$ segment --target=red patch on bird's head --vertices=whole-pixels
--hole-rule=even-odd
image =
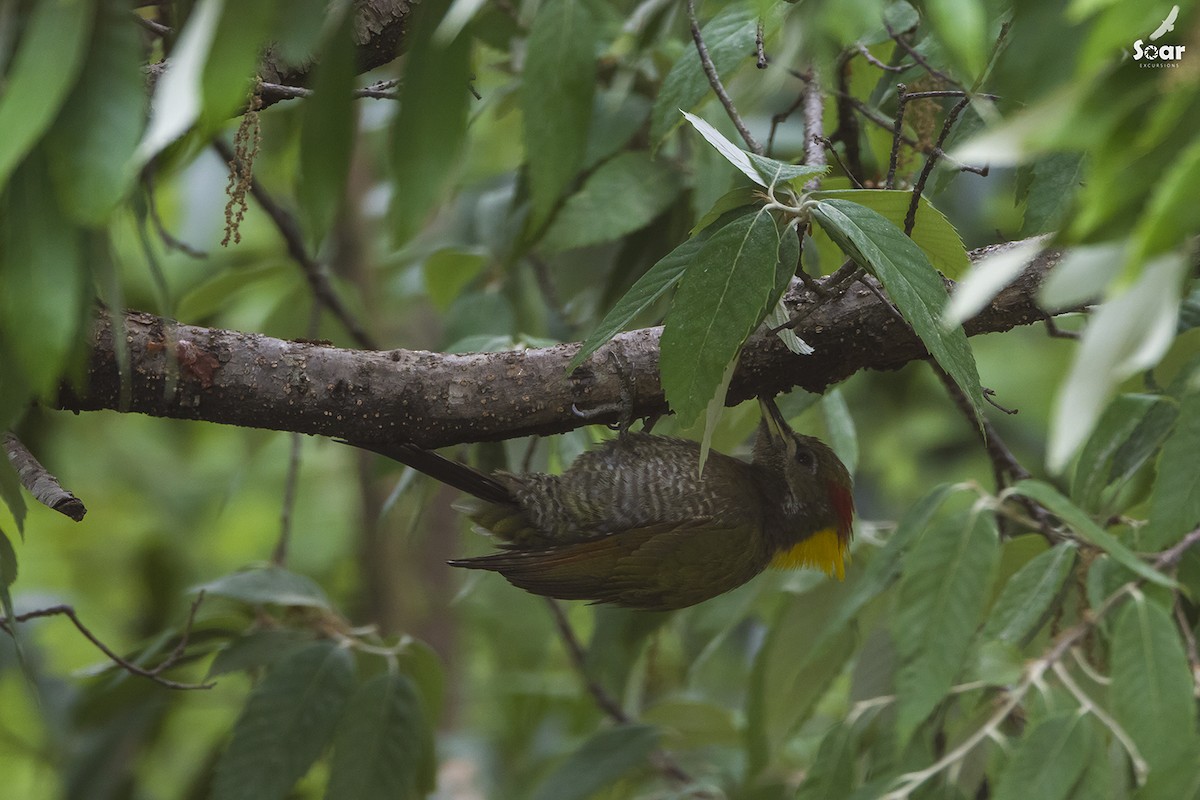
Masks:
[[[849,488],[834,481],[828,481],[827,486],[833,508],[837,516],[837,523],[839,539],[844,543],[848,543],[851,538],[854,513],[854,501],[853,496]]]

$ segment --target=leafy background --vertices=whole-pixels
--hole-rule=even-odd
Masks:
[[[1082,340],[1049,337],[1041,326],[974,338],[955,376],[969,396],[978,390],[971,368],[1015,416],[978,405],[1032,476],[997,488],[988,455],[928,365],[858,375],[820,398],[793,394],[784,407],[799,429],[825,436],[854,470],[861,524],[845,583],[808,573],[769,573],[728,595],[668,616],[575,605],[563,610],[584,651],[580,669],[545,603],[490,577],[462,579],[441,562],[487,549],[448,508],[452,493],[330,441],[109,413],[76,416],[49,409],[61,376],[77,374],[94,299],[201,324],[362,346],[349,318],[383,346],[455,351],[514,349],[673,319],[685,346],[715,296],[693,263],[756,202],[751,181],[677,112],[691,111],[723,141],[744,144],[712,94],[690,39],[686,6],[672,2],[422,3],[399,61],[359,76],[347,4],[196,1],[136,12],[168,32],[137,24],[125,3],[43,0],[6,5],[0,132],[0,418],[89,505],[83,526],[21,499],[10,471],[2,475],[0,577],[6,616],[69,602],[96,636],[135,663],[158,664],[176,647],[199,589],[205,593],[172,680],[216,683],[205,691],[176,691],[116,669],[62,617],[36,618],[0,641],[0,754],[7,790],[20,797],[651,797],[1195,797],[1200,766],[1195,721],[1197,555],[1189,550],[1200,515],[1195,189],[1200,168],[1200,58],[1145,70],[1127,52],[1171,11],[1153,4],[992,2],[708,3],[697,9],[711,59],[758,140],[802,92],[807,68],[888,124],[859,119],[862,177],[881,187],[890,162],[897,81],[914,90],[983,89],[953,128],[947,149],[958,162],[992,164],[987,178],[938,165],[926,193],[970,247],[1052,231],[1068,252],[1042,295],[1052,308],[1104,301],[1057,323]],[[861,208],[903,225],[894,195],[855,193],[837,166],[825,177],[805,260],[814,275],[837,269],[843,245],[867,262],[917,331],[955,340],[940,308],[904,298],[912,249],[953,278],[964,277],[961,249],[924,209],[910,244]],[[682,417],[660,425],[743,454],[756,417],[749,407],[706,414],[746,325],[717,335],[712,353],[663,344],[663,378]],[[312,289],[255,197],[227,248],[227,167],[208,145],[242,125],[256,180],[301,220],[301,240],[323,266],[348,313],[314,315]],[[319,58],[310,96],[242,114],[264,41],[287,59]],[[585,428],[550,441],[510,441],[460,453],[482,465],[558,469],[605,432]],[[1024,264],[1011,258],[968,271],[948,319],[966,318]],[[954,99],[912,101],[902,131],[919,145],[933,142]],[[806,154],[801,116],[778,125],[770,155],[789,163]],[[777,247],[743,303],[760,318],[774,301]],[[911,65],[883,20],[938,71],[884,72],[865,58]],[[1194,4],[1183,2],[1172,39],[1199,52]],[[601,322],[635,284],[650,301],[606,329]],[[897,186],[909,188],[926,159],[901,147]],[[286,513],[292,526],[286,568],[267,567]],[[169,54],[170,68],[156,77],[150,116],[143,64]],[[349,89],[401,78],[376,90],[395,99],[354,99]],[[836,92],[823,105],[826,134],[838,127]],[[754,68],[757,22],[771,63]],[[595,687],[616,700],[618,715],[597,706]],[[293,446],[301,466],[288,501]],[[636,284],[657,263],[654,285]]]

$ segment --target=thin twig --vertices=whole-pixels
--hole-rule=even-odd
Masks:
[[[313,89],[305,87],[293,86],[267,82],[262,82],[263,93],[273,99],[300,99],[312,97]],[[374,86],[353,90],[352,96],[356,98],[394,100],[399,99],[398,93]],[[396,81],[387,81],[382,83],[395,85]]]
[[[261,184],[255,176],[250,178],[250,192],[271,219],[284,240],[289,254],[300,267],[316,299],[337,318],[357,344],[366,349],[375,350],[380,349],[374,339],[357,320],[339,297],[322,266],[308,253],[300,226],[292,214],[284,209]],[[226,162],[234,162],[236,157],[232,149],[222,139],[213,139],[213,146]]]
[[[143,28],[156,36],[163,38],[170,36],[173,32],[171,28],[156,21],[148,19],[142,16],[135,11],[131,11],[134,21]]]
[[[897,33],[885,20],[884,25],[890,37],[915,61],[930,74],[941,79],[947,84],[961,88],[961,83],[952,78],[934,67],[903,38],[903,32]]]
[[[898,73],[903,72],[912,67],[912,64],[887,65],[872,55],[868,49],[861,43],[856,43],[856,51],[861,55],[871,64],[876,67],[889,72]]]
[[[805,164],[811,166],[826,166],[825,151],[819,140],[823,137],[823,104],[824,98],[815,69],[809,69],[810,79],[807,83],[804,97]],[[820,176],[815,176],[804,185],[805,191],[814,191],[820,187]]]
[[[699,24],[696,16],[694,0],[687,0],[687,12],[692,36],[704,71],[712,88],[743,139],[751,151],[759,155],[763,154],[763,148],[754,138],[740,116],[725,89],[717,72],[702,36]]]
[[[87,512],[86,507],[74,494],[62,487],[58,479],[46,469],[14,434],[5,432],[0,439],[8,459],[17,473],[20,482],[38,502],[53,510],[63,514],[77,522],[81,521]]]
[[[942,153],[942,147],[959,116],[971,99],[967,97],[962,97],[947,114],[933,151],[927,158],[920,174],[914,185],[908,210],[905,219],[905,234],[911,236],[915,223],[915,219],[919,204],[926,182],[936,163],[938,155]]]
[[[860,181],[843,162],[836,150],[833,141],[828,137],[819,137],[817,140],[826,148],[838,166],[848,178],[854,187],[858,189],[864,188]]]
[[[764,50],[764,27],[762,19],[758,18],[756,25],[755,50],[756,50],[756,67],[761,70],[768,68],[768,60]]]
[[[82,634],[86,638],[116,665],[131,674],[151,680],[168,688],[182,690],[211,689],[216,683],[182,683],[161,677],[161,673],[177,664],[184,654],[197,610],[205,597],[202,590],[193,603],[179,642],[167,658],[151,669],[141,667],[116,654],[82,623],[72,606],[64,604],[52,606],[0,619],[0,627],[11,635],[13,631],[13,624],[51,616],[66,616]]]
[[[897,95],[898,101],[897,110],[893,122],[893,137],[889,160],[889,167],[885,179],[884,188],[892,190],[897,167],[900,147],[902,139],[902,126],[906,102],[906,85],[900,82],[897,86]]]
[[[159,238],[168,248],[179,251],[192,258],[199,260],[208,258],[208,253],[181,240],[168,231],[160,216],[154,188],[155,163],[151,162],[142,173],[142,179],[145,189],[146,204],[149,217]]]
[[[634,720],[623,710],[618,702],[599,684],[589,675],[586,663],[586,654],[581,643],[575,635],[560,605],[553,599],[545,598],[550,610],[561,639],[574,667],[598,706],[614,721],[623,725],[631,724]],[[660,750],[654,754],[657,768],[666,776],[681,784],[689,784],[694,782],[692,776],[684,770],[666,753]]]
[[[796,98],[794,102],[785,110],[772,116],[766,154],[771,155],[774,151],[774,142],[775,136],[778,126],[785,122],[790,116],[804,104],[806,96],[806,92],[802,91]]]

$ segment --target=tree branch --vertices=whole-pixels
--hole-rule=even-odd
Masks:
[[[59,512],[77,522],[82,520],[87,511],[82,501],[69,491],[62,487],[57,478],[46,469],[15,435],[5,432],[0,438],[4,451],[15,470],[22,485],[33,495],[36,500],[51,509]]]
[[[186,325],[138,311],[126,312],[118,341],[111,319],[102,314],[95,324],[85,379],[81,386],[63,388],[57,406],[71,410],[128,410],[150,415],[331,436],[359,442],[410,442],[422,447],[560,433],[588,424],[618,422],[616,410],[582,421],[571,407],[619,409],[623,383],[632,398],[635,417],[667,411],[658,374],[660,327],[623,332],[569,376],[566,369],[579,344],[493,353],[445,354],[401,349],[378,352],[348,350],[311,342],[286,341],[261,335]],[[921,341],[873,294],[862,286],[828,302],[798,287],[788,294],[789,311],[804,316],[797,333],[816,348],[814,355],[797,357],[777,338],[761,330],[745,345],[726,401],[732,405],[762,393],[775,393],[799,386],[817,393],[863,369],[891,370],[928,355]],[[1003,331],[1044,319],[1045,313],[1034,300],[1038,285],[1060,256],[1046,251],[966,326],[968,334]],[[130,405],[122,409],[118,345],[128,350]],[[1011,247],[1010,242],[973,252],[973,259]],[[623,366],[623,378],[612,368],[608,350],[614,350]]]

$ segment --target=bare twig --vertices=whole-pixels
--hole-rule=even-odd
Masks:
[[[756,52],[756,67],[761,70],[768,68],[768,60],[764,50],[764,27],[762,19],[760,17],[756,24],[755,48]]]
[[[16,471],[21,484],[31,493],[36,500],[51,509],[59,512],[77,522],[82,520],[87,511],[83,503],[72,493],[62,487],[57,478],[46,469],[13,433],[4,433],[0,440],[8,459]]]
[[[817,139],[826,149],[851,182],[854,187],[860,189],[864,188],[862,184],[850,169],[843,163],[834,146],[834,144],[830,138],[821,136]]]
[[[159,214],[154,184],[155,163],[151,162],[142,172],[148,215],[160,239],[168,248],[177,250],[194,259],[204,259],[208,257],[207,253],[179,239],[168,231]]]
[[[741,118],[723,85],[703,39],[695,11],[695,0],[687,0],[687,11],[692,37],[701,61],[702,66],[710,84],[727,113],[750,150],[760,156],[763,152],[762,147],[754,138]]]
[[[575,635],[560,605],[553,599],[545,598],[561,639],[575,669],[599,707],[616,723],[626,725],[634,721],[611,695],[588,674],[586,663],[586,654],[581,643]],[[660,750],[654,754],[655,765],[664,775],[681,784],[693,783],[693,777],[681,768],[668,754]]]
[[[885,179],[884,188],[889,189],[893,188],[898,162],[900,146],[903,137],[902,127],[906,103],[906,85],[900,82],[897,86],[897,110],[893,122],[893,137],[889,160],[889,167]]]
[[[65,604],[52,606],[0,619],[0,627],[11,635],[13,631],[13,625],[34,619],[55,616],[66,616],[82,634],[86,638],[117,666],[131,674],[151,680],[167,688],[182,690],[211,689],[216,684],[212,682],[198,683],[182,683],[161,677],[161,673],[176,665],[184,655],[197,610],[205,597],[202,590],[193,602],[179,641],[167,658],[151,669],[143,668],[118,655],[100,640],[78,617],[73,607]]]
[[[272,100],[300,99],[312,97],[313,89],[297,86],[291,86],[268,82],[262,82],[262,92]],[[398,80],[380,82],[369,87],[354,90],[351,95],[356,98],[395,100],[399,98],[399,94],[388,90],[397,86]]]
[[[308,253],[299,224],[290,212],[286,211],[261,184],[255,176],[250,178],[250,192],[272,220],[285,242],[289,254],[300,267],[308,282],[315,298],[337,318],[358,345],[366,349],[375,350],[380,349],[374,339],[351,313],[337,293],[321,265]],[[236,163],[236,154],[222,139],[213,139],[213,146],[225,161]]]
[[[805,162],[808,166],[826,166],[825,150],[820,141],[823,136],[823,104],[824,98],[815,69],[809,69],[810,78],[806,85],[804,96]],[[815,191],[820,185],[820,176],[815,176],[805,183],[805,191]]]
[[[942,152],[942,147],[958,117],[970,101],[969,97],[962,97],[947,114],[933,151],[927,158],[920,174],[913,187],[912,196],[906,216],[904,229],[906,234],[911,236],[920,199],[924,190],[925,184],[935,165],[938,157]]]
[[[871,64],[876,67],[889,72],[898,73],[903,72],[910,68],[913,64],[906,64],[890,65],[886,64],[874,57],[866,47],[861,43],[856,43],[855,49],[861,55]]]
[[[961,88],[961,84],[957,81],[934,67],[904,39],[903,32],[896,32],[885,20],[884,25],[890,37],[915,61],[930,74],[942,80],[947,84]]]
[[[144,29],[158,37],[163,38],[170,36],[173,32],[171,28],[156,21],[146,18],[134,11],[130,11],[135,22]]]

